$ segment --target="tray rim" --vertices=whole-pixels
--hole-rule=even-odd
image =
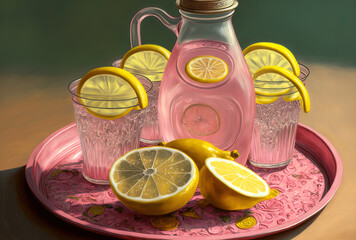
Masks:
[[[25,175],[27,182],[34,196],[46,209],[57,217],[77,227],[107,236],[116,237],[148,239],[191,239],[191,236],[176,236],[139,233],[109,228],[81,220],[73,217],[63,211],[58,209],[49,201],[45,197],[37,186],[35,182],[32,170],[36,157],[49,142],[54,140],[59,135],[77,126],[75,122],[62,127],[47,137],[34,149],[29,158],[26,166]],[[318,213],[328,204],[335,194],[341,182],[343,170],[342,160],[334,147],[326,138],[312,128],[298,122],[298,131],[304,130],[318,138],[329,150],[334,158],[336,169],[335,176],[332,183],[323,198],[313,207],[307,212],[281,225],[266,229],[258,230],[253,232],[249,231],[244,233],[204,237],[194,236],[195,239],[219,239],[254,238],[266,236],[281,232],[293,228],[297,226]]]

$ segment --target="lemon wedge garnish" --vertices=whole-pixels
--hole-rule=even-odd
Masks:
[[[99,67],[101,68],[96,68],[88,72],[80,81],[77,88],[77,93],[79,101],[82,103],[88,112],[98,117],[105,119],[114,119],[127,115],[136,105],[142,109],[148,106],[147,94],[144,87],[135,76],[125,70],[112,67]]]
[[[300,95],[298,90],[293,87],[293,88],[290,89],[285,96],[283,96],[284,101],[293,101],[302,100],[301,95]]]
[[[199,188],[202,196],[210,203],[216,207],[226,210],[240,210],[252,207],[261,201],[273,198],[278,195],[271,191],[267,183],[259,176],[251,170],[233,161],[215,157],[206,158],[205,164],[200,171],[200,175]]]
[[[256,103],[261,104],[269,104],[275,102],[277,99],[278,101],[279,96],[267,96],[257,95],[256,93]]]
[[[171,53],[166,49],[160,46],[151,44],[147,44],[145,45],[141,45],[131,49],[126,53],[122,59],[120,64],[120,68],[124,69],[132,73],[135,73],[143,75],[149,78],[152,82],[157,81],[161,81],[163,73]]]
[[[261,76],[268,74],[279,75],[279,76],[284,78],[285,80],[283,81],[290,81],[293,85],[298,91],[298,93],[299,93],[303,103],[302,104],[303,109],[306,113],[310,111],[310,98],[307,90],[299,78],[297,77],[291,72],[281,67],[275,66],[267,66],[262,68],[255,72],[254,76],[253,74],[253,79],[254,81]],[[256,97],[256,102],[260,104],[265,104],[262,102],[258,102],[258,100]],[[264,96],[260,96],[261,99]],[[276,100],[278,99],[277,97]]]
[[[147,215],[161,215],[169,213],[182,207],[189,201],[196,191],[199,179],[199,172],[193,160],[183,152],[175,149],[164,147],[148,147],[134,150],[119,158],[112,166],[109,175],[110,184],[113,191],[120,201],[127,207],[139,213]]]
[[[263,67],[268,66],[278,66],[286,69],[292,72],[299,77],[300,71],[299,65],[294,56],[287,48],[279,44],[268,42],[260,42],[251,45],[244,49],[243,53],[251,74],[253,76],[256,71]],[[282,80],[277,76],[270,76],[272,81],[277,81]]]
[[[279,44],[268,42],[260,42],[251,45],[244,49],[243,53],[251,74],[253,76],[257,70],[266,66],[278,66],[286,69],[292,72],[299,77],[300,71],[299,65],[294,56],[288,49],[283,46]],[[259,94],[267,96],[273,96],[282,95],[286,94],[293,85],[288,81],[284,81],[283,77],[277,74],[264,74],[259,80],[254,82],[256,94]]]
[[[255,87],[255,93],[259,95],[270,96],[280,96],[285,94],[289,92],[290,90],[290,88],[279,88],[274,84],[269,84],[270,86],[269,88],[267,83],[266,85],[265,83],[265,87],[263,88],[256,87],[256,84]]]
[[[200,56],[192,58],[186,65],[185,71],[189,78],[195,81],[202,83],[215,83],[223,80],[227,76],[228,72],[228,67],[226,63],[222,59],[212,56],[206,55],[208,56]]]

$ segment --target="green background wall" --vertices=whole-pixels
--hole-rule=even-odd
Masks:
[[[0,2],[0,74],[13,73],[34,74],[76,74],[80,76],[92,68],[105,65],[110,65],[113,60],[122,55],[130,48],[129,37],[129,29],[130,21],[136,12],[145,7],[156,6],[165,10],[173,16],[178,16],[179,12],[175,6],[175,0],[73,0],[47,1],[12,0]],[[291,50],[299,61],[327,63],[356,67],[356,0],[344,0],[340,1],[330,0],[241,0],[233,18],[233,23],[239,41],[242,48],[259,41],[272,41],[284,45]],[[175,36],[155,19],[146,19],[142,26],[143,43],[153,43],[161,45],[171,50],[175,42]]]

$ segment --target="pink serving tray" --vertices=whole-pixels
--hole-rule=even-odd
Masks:
[[[202,199],[198,190],[186,206],[172,214],[177,217],[179,224],[177,229],[169,231],[163,231],[150,225],[151,217],[138,214],[127,209],[114,195],[109,186],[101,186],[88,183],[81,175],[81,161],[82,157],[76,125],[73,123],[55,132],[38,145],[29,158],[26,170],[26,178],[29,186],[36,198],[51,212],[58,217],[74,225],[84,229],[105,235],[123,238],[158,239],[227,239],[254,238],[274,234],[294,227],[311,217],[324,208],[334,195],[340,183],[342,176],[342,162],[336,151],[329,141],[311,128],[299,124],[297,132],[297,143],[292,162],[285,168],[271,170],[252,168],[266,180],[271,188],[277,189],[280,193],[276,198],[262,202],[248,210],[227,212],[220,210],[210,205],[203,206],[197,202]],[[235,221],[247,214],[256,217],[257,224],[249,229],[238,229]],[[185,211],[193,211],[197,214],[198,218],[184,216]],[[93,215],[90,209],[94,207],[101,209]]]

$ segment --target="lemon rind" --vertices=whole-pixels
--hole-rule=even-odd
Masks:
[[[304,111],[306,113],[310,111],[310,98],[307,90],[301,80],[297,77],[291,72],[290,71],[278,66],[266,66],[256,71],[253,77],[254,80],[258,78],[260,76],[264,74],[271,73],[278,74],[284,77],[290,81],[296,88],[299,92],[303,101],[302,107]]]

